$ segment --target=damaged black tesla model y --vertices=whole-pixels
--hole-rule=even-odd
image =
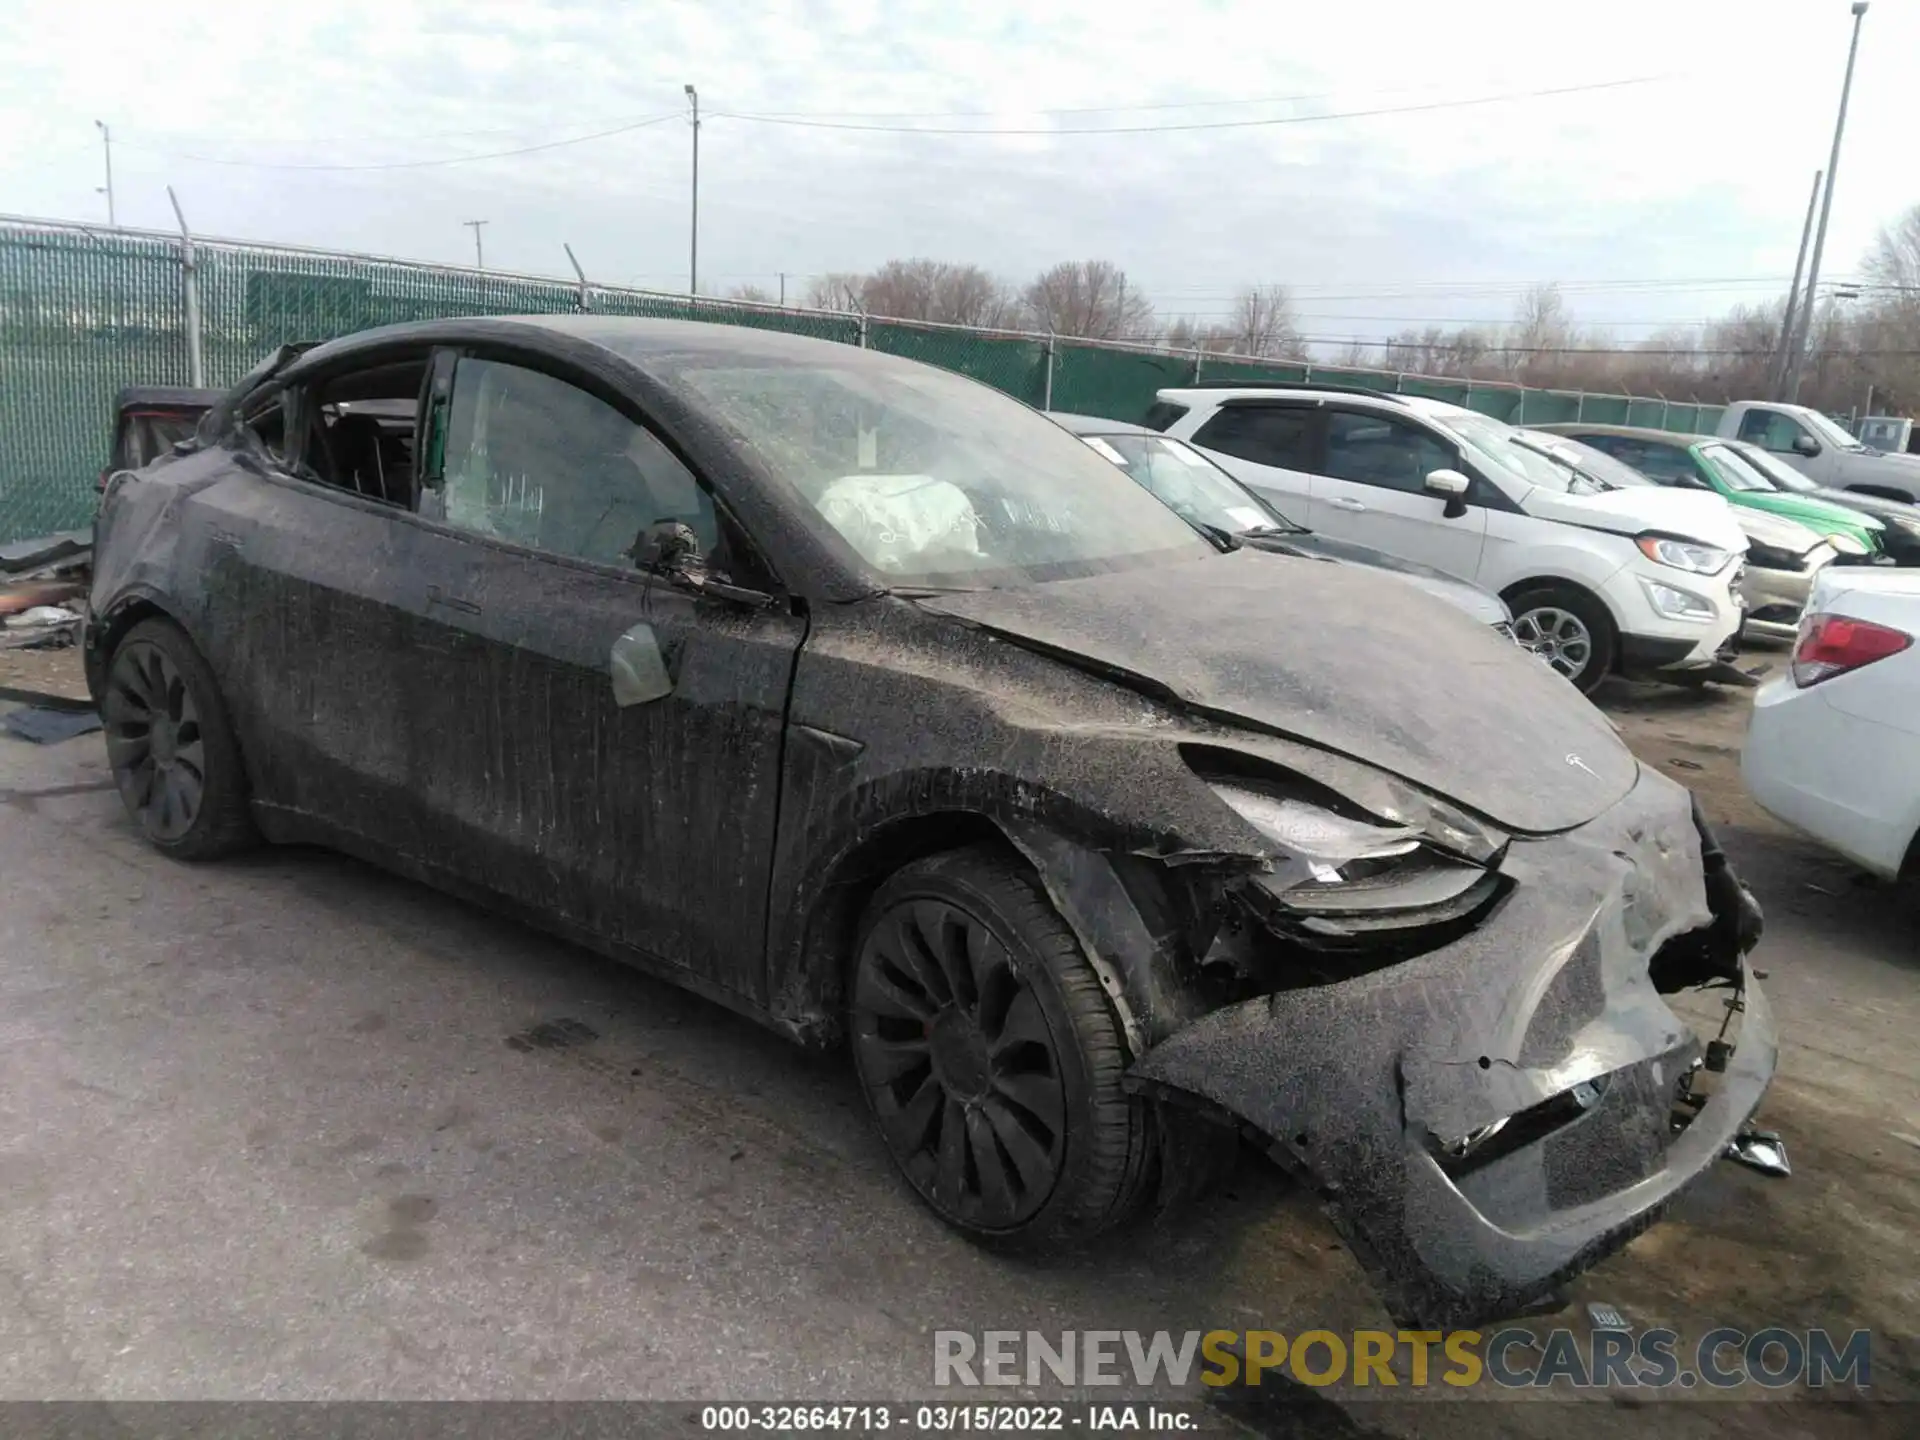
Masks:
[[[202,859],[255,839],[321,841],[496,906],[669,977],[811,1044],[847,1043],[887,1149],[929,1208],[974,1237],[1043,1246],[1094,1236],[1189,1181],[1244,1135],[1312,1186],[1402,1322],[1463,1323],[1520,1311],[1635,1234],[1719,1154],[1758,1102],[1775,1063],[1770,1018],[1745,965],[1760,919],[1681,788],[1637,764],[1602,715],[1528,655],[1445,606],[1397,606],[1369,573],[1209,540],[1046,417],[965,378],[859,348],[735,327],[585,316],[421,322],[275,354],[220,400],[187,445],[109,484],[98,526],[87,662],[122,797],[154,845]],[[1741,1022],[1737,1047],[1703,1045],[1662,994],[1723,985]]]

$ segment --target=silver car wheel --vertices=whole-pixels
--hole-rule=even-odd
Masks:
[[[1553,606],[1542,606],[1523,612],[1514,619],[1515,639],[1570,680],[1578,680],[1593,658],[1593,638],[1586,624],[1571,611]]]

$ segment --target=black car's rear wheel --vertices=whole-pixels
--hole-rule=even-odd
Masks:
[[[137,623],[116,647],[108,666],[101,707],[110,767],[125,806],[148,840],[162,850],[184,859],[207,859],[239,849],[253,838],[241,760],[217,687],[202,657],[183,633],[169,621],[154,618]]]
[[[994,847],[975,847],[916,861],[883,884],[866,911],[855,959],[849,1022],[856,1065],[883,1139],[908,1181],[943,1220],[979,1238],[1038,1243],[1082,1238],[1117,1223],[1136,1208],[1149,1167],[1146,1108],[1120,1085],[1128,1053],[1112,1006],[1074,937],[1027,871]]]

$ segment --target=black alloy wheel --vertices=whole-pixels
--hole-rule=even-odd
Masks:
[[[1126,1054],[1111,1007],[1072,935],[1027,873],[996,850],[977,848],[933,857],[909,866],[882,886],[868,910],[854,964],[850,1024],[855,1062],[884,1142],[908,1181],[941,1218],[980,1238],[1048,1240],[1098,1232],[1130,1212],[1141,1186],[1147,1140],[1139,1106],[1120,1087]]]
[[[163,850],[188,859],[210,858],[240,848],[253,837],[238,752],[210,671],[184,634],[169,622],[155,618],[136,625],[115,649],[107,671],[101,708],[110,768],[125,806],[148,840]]]

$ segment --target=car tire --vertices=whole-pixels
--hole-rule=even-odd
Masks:
[[[1591,694],[1614,669],[1618,649],[1614,621],[1603,603],[1587,591],[1565,584],[1549,584],[1518,589],[1505,597],[1513,614],[1515,639],[1545,660],[1584,694]]]
[[[161,851],[184,861],[209,860],[237,852],[256,842],[243,763],[219,689],[206,662],[185,634],[172,621],[155,617],[136,623],[115,647],[106,668],[100,704],[110,766],[123,803],[145,838]]]
[[[1121,1080],[1131,1058],[1115,1009],[1080,945],[1027,868],[997,846],[974,846],[915,861],[881,884],[861,919],[850,987],[849,1028],[857,1072],[883,1141],[904,1177],[940,1219],[974,1239],[1010,1248],[1035,1249],[1086,1240],[1124,1222],[1150,1198],[1156,1132],[1147,1103],[1125,1091]]]

